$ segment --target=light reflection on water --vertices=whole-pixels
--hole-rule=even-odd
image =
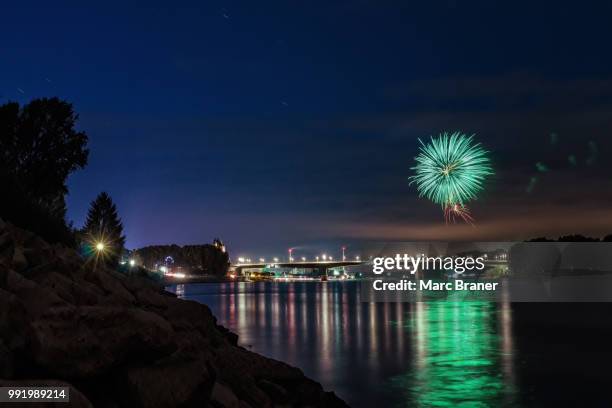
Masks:
[[[513,354],[510,328],[508,324],[510,309],[502,305],[499,322],[496,303],[483,302],[438,302],[418,303],[407,328],[415,345],[414,369],[392,379],[395,385],[403,391],[408,406],[431,407],[467,407],[512,406],[516,405],[513,372]]]
[[[333,390],[354,407],[378,405],[383,406],[515,406],[514,355],[510,305],[484,302],[368,303],[361,302],[358,282],[281,282],[234,283],[177,285],[173,288],[179,296],[207,304],[223,325],[240,335],[240,344],[264,355],[284,361],[299,367],[309,376],[322,383],[326,389]]]

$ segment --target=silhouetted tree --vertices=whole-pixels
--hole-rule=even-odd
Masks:
[[[121,220],[118,215],[117,209],[111,198],[106,192],[101,192],[91,204],[88,212],[86,221],[82,231],[83,238],[101,258],[105,260],[108,264],[113,265],[117,263],[124,249],[125,241],[125,237],[123,234],[123,226]],[[99,244],[103,245],[99,248],[95,248]]]
[[[555,240],[549,239],[546,237],[536,237],[538,238],[533,238],[526,241],[527,242],[555,242],[553,241]]]
[[[34,100],[20,108],[18,103],[10,103],[0,106],[0,154],[6,168],[21,183],[32,199],[55,215],[63,218],[65,214],[64,196],[67,192],[66,181],[69,174],[87,164],[88,154],[86,147],[88,138],[84,132],[77,132],[74,127],[78,117],[71,104],[56,98],[43,98]]]
[[[560,242],[599,242],[598,238],[587,237],[579,234],[574,234],[572,235],[562,236],[557,240]]]
[[[0,216],[24,228],[32,230],[52,242],[58,241],[68,243],[73,237],[65,221],[66,206],[64,197],[67,192],[66,181],[70,173],[86,165],[88,157],[86,133],[74,130],[78,115],[74,113],[72,105],[57,98],[35,99],[21,108],[18,103],[8,103],[0,106],[0,178],[3,188],[3,195],[0,207]]]
[[[199,274],[225,276],[227,273],[229,265],[229,255],[225,246],[219,239],[215,239],[212,244],[179,246],[175,245],[164,245],[150,246],[134,250],[132,254],[133,258],[138,260],[139,264],[152,269],[165,263],[165,259],[169,256],[174,260],[174,267],[180,266],[187,269],[193,274]]]

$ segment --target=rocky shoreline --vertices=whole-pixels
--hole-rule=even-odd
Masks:
[[[207,306],[191,301],[178,299],[153,282],[137,277],[129,277],[84,260],[72,249],[47,243],[35,235],[0,220],[0,385],[69,384],[71,388],[71,406],[78,407],[291,407],[347,407],[333,392],[325,392],[320,384],[306,377],[299,369],[254,353],[237,345],[237,335],[220,326]]]

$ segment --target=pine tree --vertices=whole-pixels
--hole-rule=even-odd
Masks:
[[[111,198],[106,192],[101,192],[91,204],[88,213],[86,221],[82,231],[84,239],[103,260],[110,265],[116,265],[124,248],[125,242],[125,237],[123,234],[123,226],[121,220],[118,215],[117,209]]]

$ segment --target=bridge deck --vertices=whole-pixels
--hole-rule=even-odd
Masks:
[[[231,265],[235,269],[258,268],[263,268],[267,266],[275,266],[283,268],[330,268],[346,266],[352,266],[365,264],[365,261],[315,261],[309,262],[307,261],[303,262],[295,261],[293,262],[251,263],[242,263]]]

